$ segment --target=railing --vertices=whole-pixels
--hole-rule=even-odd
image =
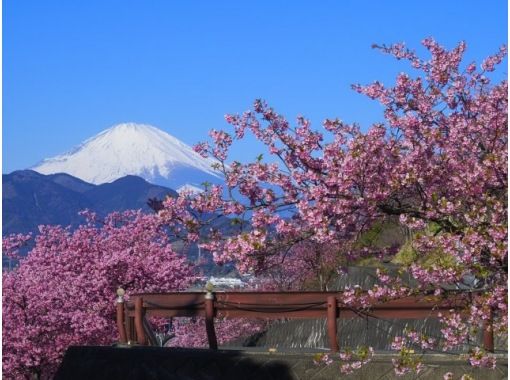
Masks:
[[[214,350],[218,347],[213,318],[326,318],[330,351],[339,352],[339,345],[337,339],[337,318],[370,317],[404,319],[421,319],[431,317],[437,317],[438,313],[448,314],[452,310],[458,310],[467,306],[468,298],[465,294],[455,294],[445,299],[438,300],[426,295],[408,297],[384,302],[375,303],[368,308],[348,306],[342,302],[343,296],[342,292],[181,292],[156,294],[148,293],[131,295],[129,301],[125,302],[120,294],[117,303],[117,325],[121,343],[135,342],[141,345],[156,345],[156,340],[146,317],[156,316],[161,317],[204,317],[209,347]],[[484,348],[490,352],[494,351],[492,321],[485,321],[483,328],[483,336]]]

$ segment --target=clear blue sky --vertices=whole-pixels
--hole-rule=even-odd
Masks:
[[[358,121],[364,126],[380,120],[380,107],[349,89],[352,83],[367,83],[377,79],[390,84],[395,74],[408,68],[370,48],[372,43],[404,42],[417,49],[423,37],[432,36],[449,48],[462,39],[468,43],[467,59],[479,61],[507,41],[507,0],[391,1],[147,1],[102,1],[3,0],[3,173],[29,167],[41,159],[65,152],[83,140],[117,123],[128,121],[152,124],[191,144],[206,138],[209,128],[227,128],[223,114],[242,112],[251,107],[254,98],[263,98],[293,121],[298,113],[307,116],[317,128],[325,117],[338,117],[349,122]],[[257,147],[245,147],[234,150],[234,158],[243,160],[252,159],[259,153]]]

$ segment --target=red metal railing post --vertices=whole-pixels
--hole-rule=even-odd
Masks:
[[[141,345],[146,345],[146,339],[143,324],[143,299],[142,297],[138,297],[135,301],[135,326],[137,337],[137,342]]]
[[[134,326],[134,319],[131,315],[130,317],[128,311],[129,310],[126,306],[125,309],[125,323],[127,335],[127,342],[128,344],[132,344],[134,340],[135,335]]]
[[[484,349],[488,352],[494,352],[494,343],[493,324],[493,320],[492,309],[491,307],[488,320],[484,321],[483,328],[483,337]]]
[[[127,337],[125,324],[124,305],[124,299],[123,297],[125,293],[124,289],[118,287],[117,291],[116,308],[116,320],[117,326],[119,333],[120,343],[127,344]]]
[[[329,341],[329,347],[332,352],[339,352],[339,345],[337,339],[337,318],[338,316],[337,301],[335,296],[327,296],[327,329]]]
[[[207,336],[210,349],[216,350],[218,348],[216,336],[214,326],[214,295],[211,291],[207,291],[205,295],[205,320]]]

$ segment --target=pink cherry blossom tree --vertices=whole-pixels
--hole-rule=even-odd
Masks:
[[[172,347],[209,348],[204,318],[175,318],[173,321],[174,336],[165,346]],[[266,326],[267,322],[263,320],[259,320],[240,318],[227,319],[215,319],[215,330],[219,345],[234,341],[239,342],[235,345],[242,346],[242,340],[263,330]]]
[[[449,51],[430,38],[422,42],[430,55],[424,60],[402,44],[374,47],[411,64],[411,74],[399,74],[393,87],[377,82],[366,86],[354,85],[354,90],[380,102],[384,108],[384,120],[363,131],[338,119],[324,120],[322,131],[314,130],[309,120],[299,116],[294,126],[261,100],[256,100],[252,111],[226,117],[234,132],[211,130],[212,142],[198,144],[196,151],[216,158],[225,175],[226,186],[210,185],[204,193],[167,198],[156,215],[112,214],[99,228],[93,220],[73,232],[57,227],[45,227],[37,238],[35,246],[16,271],[4,275],[4,369],[15,376],[49,373],[68,344],[109,343],[113,334],[113,304],[107,302],[119,285],[130,291],[161,291],[186,287],[191,273],[186,263],[173,252],[168,242],[176,238],[210,251],[217,263],[235,262],[240,271],[269,276],[277,272],[290,278],[307,267],[314,277],[322,264],[345,265],[367,258],[387,258],[391,250],[359,244],[359,236],[379,222],[396,218],[411,231],[411,259],[402,267],[417,280],[417,286],[412,288],[378,270],[379,283],[367,292],[347,288],[343,303],[366,307],[373,303],[425,291],[441,298],[445,286],[469,289],[472,302],[461,312],[442,316],[444,338],[433,341],[411,334],[393,342],[402,360],[394,360],[397,374],[423,369],[410,346],[448,350],[467,340],[481,321],[493,321],[494,334],[507,334],[507,80],[498,80],[494,69],[506,57],[506,47],[484,61],[479,68],[473,63],[465,64],[461,60],[467,45],[461,43]],[[231,146],[250,132],[267,147],[269,162],[262,157],[251,163],[230,162],[228,155]],[[495,361],[478,346],[470,354],[471,365],[493,367]],[[351,365],[345,364],[347,373],[368,362],[370,346]],[[232,225],[227,234],[213,223],[222,216],[231,218]],[[6,244],[14,250],[24,243],[22,236]]]
[[[259,288],[263,286],[265,290],[305,290],[310,289],[327,291],[328,287],[338,276],[338,269],[341,264],[339,260],[340,257],[335,246],[331,244],[319,244],[312,241],[304,241],[291,246],[274,255],[268,256],[267,261],[264,263],[265,269],[259,273],[257,280]]]
[[[192,269],[185,259],[173,252],[167,235],[157,216],[131,212],[113,213],[103,220],[96,218],[94,214],[86,213],[88,222],[74,231],[57,226],[43,226],[36,237],[34,246],[26,258],[21,258],[19,266],[14,270],[3,274],[3,373],[6,378],[51,378],[68,345],[109,345],[117,340],[114,299],[116,288],[123,287],[127,293],[180,290],[186,289],[193,279]],[[8,255],[13,255],[28,238],[21,235],[4,238],[4,249]]]
[[[507,56],[505,46],[479,66],[461,61],[467,45],[462,42],[450,51],[428,37],[422,42],[430,55],[424,60],[402,44],[373,47],[411,64],[412,72],[399,74],[393,87],[377,82],[365,86],[353,85],[354,90],[380,102],[384,109],[384,120],[363,132],[357,124],[347,124],[338,119],[325,119],[322,131],[314,130],[309,120],[299,116],[294,126],[263,101],[257,99],[252,110],[240,115],[227,115],[225,120],[233,126],[234,132],[211,130],[212,143],[199,143],[195,148],[201,155],[215,157],[226,176],[226,189],[215,185],[199,196],[166,201],[158,215],[184,237],[212,252],[218,264],[234,260],[241,271],[263,273],[282,253],[304,242],[332,245],[345,264],[362,258],[387,256],[388,252],[356,244],[357,238],[376,223],[395,217],[412,232],[411,250],[413,259],[403,267],[419,282],[417,288],[411,289],[381,272],[381,283],[371,290],[371,301],[400,297],[418,290],[431,292],[440,298],[445,286],[470,289],[471,305],[462,312],[443,318],[445,339],[436,342],[435,348],[446,350],[467,339],[479,322],[493,320],[495,334],[506,334],[507,314],[507,80],[499,80],[494,68]],[[230,162],[228,156],[231,145],[250,132],[265,145],[272,160],[266,162],[261,155],[257,161],[249,163]],[[204,221],[197,218],[195,212],[217,213],[239,219],[239,233],[226,235],[212,227],[205,236],[199,237],[198,231],[204,231]],[[474,365],[493,362],[481,359],[471,361]],[[354,293],[364,304],[366,295]],[[476,358],[485,354],[482,349],[476,349]],[[423,367],[411,360],[416,371]],[[247,229],[243,223],[247,217],[250,223]],[[398,363],[397,372],[406,373]]]

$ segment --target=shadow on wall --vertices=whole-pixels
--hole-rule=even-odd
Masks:
[[[392,380],[396,379],[407,380],[440,380],[446,372],[453,372],[455,380],[468,373],[473,379],[496,380],[507,379],[507,354],[496,354],[498,362],[495,369],[471,367],[465,359],[457,355],[439,354],[419,354],[424,366],[423,371],[418,374],[413,372],[401,377],[396,377],[391,360],[395,358],[395,353],[376,353],[369,364],[349,375],[341,375],[338,358],[329,366],[313,364],[314,354],[303,350],[269,352],[260,350],[256,351],[189,349],[177,348],[135,347],[126,348],[118,347],[70,347],[56,376],[55,380],[136,380],[253,380],[257,379],[268,380],[335,380],[339,379],[352,380]]]
[[[138,347],[119,348],[113,347],[70,347],[67,351],[63,361],[54,379],[59,380],[118,380],[161,380],[210,380],[214,379],[235,380],[241,379],[288,380],[295,379],[288,365],[282,361],[270,356],[250,358],[238,351],[215,351],[194,349]]]

